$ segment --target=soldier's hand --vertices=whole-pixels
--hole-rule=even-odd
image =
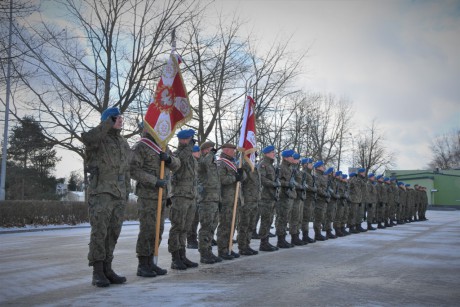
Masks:
[[[155,182],[155,187],[161,188],[165,188],[167,185],[167,180],[163,179],[157,179],[156,184]]]
[[[237,171],[238,174],[242,177],[243,177],[243,168],[238,168]]]
[[[215,155],[217,153],[217,149],[213,147],[214,148],[211,148],[210,152],[211,152]]]
[[[172,200],[169,196],[166,200],[166,206],[167,208],[171,207],[172,203]]]
[[[235,173],[235,180],[238,181],[242,181],[243,177],[243,176],[238,173]]]
[[[165,161],[166,164],[170,164],[172,160],[169,154],[165,152],[161,151],[163,152],[160,152],[159,156],[161,161]]]

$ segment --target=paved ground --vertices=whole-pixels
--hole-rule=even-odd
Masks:
[[[91,268],[87,266],[86,258],[89,228],[60,229],[46,231],[0,234],[0,306],[187,306],[421,306],[460,306],[460,211],[428,211],[429,221],[413,223],[281,251],[246,257],[213,265],[205,265],[183,272],[169,271],[168,275],[151,279],[140,278],[135,275],[137,263],[134,252],[138,229],[138,225],[125,225],[117,247],[114,266],[117,271],[126,275],[129,283],[105,288],[96,288],[90,285]],[[164,239],[160,251],[160,265],[169,269],[170,259]],[[197,250],[188,250],[189,258],[198,260]],[[253,239],[252,248],[258,247],[259,241]],[[164,232],[167,238],[169,224]]]

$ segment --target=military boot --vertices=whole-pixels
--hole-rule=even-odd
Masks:
[[[101,261],[97,261],[93,263],[93,268],[92,285],[99,287],[106,287],[110,286],[110,281],[109,281],[104,273],[103,266],[103,262]]]
[[[253,249],[249,246],[248,245],[248,249],[254,254],[252,255],[257,255],[258,253],[259,252]]]
[[[377,229],[373,227],[371,223],[367,223],[367,230],[375,230]]]
[[[362,226],[360,222],[357,226],[357,230],[360,232],[367,232],[367,229],[362,228]]]
[[[311,243],[315,243],[316,241],[308,236],[308,232],[306,233],[304,232],[302,237],[302,241],[306,243],[306,244]]]
[[[346,229],[345,227],[341,227],[341,231],[344,235],[345,236],[351,235],[350,234]]]
[[[360,232],[355,228],[357,227],[353,225],[349,227],[349,232],[352,234],[356,234]]]
[[[260,247],[259,246],[259,251],[263,251],[270,252],[277,250],[268,242],[268,237],[264,238],[261,238]]]
[[[286,236],[284,235],[280,235],[282,236],[278,236],[277,247],[280,248],[291,248],[291,244],[286,241],[285,238]]]
[[[388,220],[389,219],[385,219],[384,225],[386,229],[386,227],[392,227],[392,225],[390,226],[390,224]]]
[[[188,237],[187,238],[187,248],[192,249],[198,249],[198,242],[196,236],[197,235],[192,235]]]
[[[139,262],[137,270],[137,276],[144,277],[156,277],[157,273],[153,271],[151,266],[149,264],[149,257],[147,256],[139,256],[138,258]]]
[[[200,263],[207,264],[212,264],[216,263],[216,262],[209,251],[204,251],[206,252],[200,252]]]
[[[171,269],[182,270],[186,270],[187,268],[187,266],[182,262],[179,249],[178,250],[171,253],[172,256]]]
[[[327,230],[326,233],[326,238],[329,239],[335,239],[338,237],[332,233],[332,230]]]
[[[159,267],[155,264],[154,263],[153,259],[154,255],[150,256],[148,260],[149,260],[149,266],[150,266],[152,271],[153,271],[158,275],[165,275],[167,274],[167,270]]]
[[[338,237],[342,237],[346,236],[342,233],[341,228],[337,228],[333,229],[335,230],[335,235]]]
[[[321,234],[321,231],[316,231],[315,229],[315,240],[318,241],[325,241],[326,239],[326,237]]]
[[[250,256],[254,255],[252,251],[247,247],[241,247],[243,248],[239,248],[239,254],[242,255],[246,256]]]
[[[218,253],[218,257],[219,257],[224,260],[233,260],[235,257],[230,253],[229,255],[228,251],[219,251]]]
[[[179,250],[180,256],[181,259],[183,264],[185,264],[187,268],[193,268],[198,267],[198,263],[193,262],[189,260],[186,256],[186,251],[185,247],[184,247]]]
[[[291,237],[291,245],[302,246],[306,244],[307,243],[305,243],[299,238],[299,234],[292,234]]]
[[[126,277],[117,275],[113,270],[111,266],[111,263],[104,262],[103,265],[104,274],[110,282],[112,284],[121,284],[126,282],[127,281]]]

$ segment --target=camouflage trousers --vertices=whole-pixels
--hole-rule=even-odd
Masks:
[[[219,202],[203,202],[198,205],[198,210],[200,227],[198,235],[199,249],[200,254],[203,255],[212,249],[212,241],[214,237],[214,234],[218,224]]]
[[[291,235],[295,234],[299,234],[300,230],[301,223],[302,221],[303,207],[304,200],[300,199],[301,198],[297,198],[295,199],[294,199],[290,217],[289,222],[289,232]]]
[[[168,249],[169,252],[172,253],[186,247],[187,230],[190,228],[193,221],[194,216],[196,207],[195,203],[195,199],[192,199],[184,197],[179,197],[175,196],[172,200],[172,205],[170,209],[169,218],[171,222],[171,227],[169,232]]]
[[[314,217],[313,228],[315,232],[316,233],[320,233],[321,231],[322,222],[326,213],[327,205],[327,201],[323,198],[318,198],[316,201],[314,211]]]
[[[337,200],[335,199],[331,199],[327,205],[325,214],[323,218],[323,224],[324,230],[332,230],[332,222],[334,221],[336,213],[337,205]]]
[[[387,212],[386,204],[382,202],[379,202],[376,206],[376,214],[375,218],[377,222],[378,223],[385,222],[386,218],[386,210]]]
[[[309,231],[309,224],[312,219],[313,209],[315,205],[315,202],[312,194],[307,194],[307,199],[303,201],[303,210],[301,226],[302,232],[304,235],[308,235]]]
[[[139,222],[139,232],[136,246],[136,250],[137,256],[151,256],[154,254],[155,242],[156,231],[157,215],[158,199],[154,199],[142,198],[139,197],[137,201],[138,212]],[[160,246],[162,234],[164,230],[164,226],[166,206],[166,202],[162,201],[162,206],[160,222],[159,244]]]
[[[341,228],[342,226],[343,215],[345,214],[345,204],[343,199],[338,199],[336,205],[336,214],[333,223],[333,227],[334,229]]]
[[[388,202],[387,205],[388,218],[392,220],[395,220],[395,209],[396,205],[395,202]]]
[[[349,212],[347,221],[348,227],[350,227],[356,224],[356,217],[358,209],[358,203],[354,203],[350,202],[349,207]]]
[[[376,204],[374,203],[370,203],[366,205],[367,211],[367,215],[366,219],[367,223],[374,223],[374,221],[376,214]]]
[[[194,209],[193,207],[191,211],[190,209],[190,215],[187,219],[187,221],[191,222],[187,226],[187,240],[195,240],[198,238],[197,235],[198,226],[199,222],[199,218],[198,207],[196,203],[195,202]]]
[[[286,235],[287,227],[291,213],[293,205],[294,199],[288,198],[282,198],[275,204],[276,216],[275,224],[276,230],[276,235],[279,236],[284,236]]]
[[[275,201],[273,200],[268,200],[262,199],[258,204],[258,213],[260,214],[260,218],[259,235],[261,239],[267,238],[268,237],[270,232],[270,228],[273,222],[274,215]],[[256,222],[257,224],[257,219]]]
[[[222,254],[226,254],[230,251],[228,249],[230,241],[231,236],[233,239],[233,232],[231,235],[231,226],[233,214],[233,208],[234,204],[233,200],[231,201],[221,202],[219,213],[219,224],[217,228],[217,240],[218,252]],[[235,224],[236,226],[238,217],[236,215],[235,220]]]
[[[254,222],[256,218],[258,209],[258,202],[253,202],[245,201],[243,205],[238,207],[238,235],[237,237],[238,247],[240,250],[248,248],[250,244],[250,241],[252,237],[252,233]]]
[[[355,223],[357,225],[361,225],[362,222],[364,218],[365,213],[366,205],[365,203],[359,203],[357,207],[357,211]]]
[[[91,267],[95,261],[103,261],[107,263],[111,263],[113,259],[113,253],[119,236],[121,231],[123,221],[125,206],[125,201],[109,194],[103,193],[105,194],[90,195],[88,200],[89,210],[89,218],[91,229],[88,258]]]

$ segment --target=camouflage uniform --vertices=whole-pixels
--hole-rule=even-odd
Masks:
[[[327,200],[329,196],[327,192],[327,179],[322,170],[316,168],[316,179],[315,183],[317,188],[317,197],[314,210],[314,219],[313,228],[315,232],[315,239],[321,238],[321,230],[322,222],[324,218],[326,212],[327,206]]]
[[[120,134],[120,130],[112,128],[113,122],[111,117],[94,128],[82,134],[82,141],[86,148],[86,161],[87,169],[90,173],[88,190],[89,196],[88,200],[89,206],[89,218],[91,229],[88,258],[90,267],[96,262],[103,261],[105,265],[111,264],[116,243],[121,231],[123,220],[124,212],[130,189],[130,178],[129,165],[131,153],[128,143]]]
[[[359,175],[349,178],[349,185],[350,203],[351,201],[350,210],[350,214],[349,225],[351,233],[356,233],[359,231],[356,229],[357,225],[361,223],[360,208],[363,197],[363,190],[364,186],[362,180],[357,177]]]
[[[376,214],[377,193],[377,189],[375,181],[368,180],[366,187],[368,196],[367,203],[367,218],[368,230],[374,230],[376,229],[372,227],[372,223],[374,223],[374,221]]]
[[[137,181],[136,188],[139,222],[139,232],[136,247],[136,252],[138,257],[149,256],[153,256],[155,244],[156,229],[159,189],[155,185],[160,176],[160,168],[161,162],[159,154],[146,144],[142,142],[138,142],[133,148],[133,158],[131,162],[131,176]],[[164,175],[166,180],[171,177],[171,171],[177,170],[180,166],[180,160],[171,155],[171,163],[165,163]],[[165,210],[166,200],[169,193],[169,185],[162,194],[162,207],[160,221],[160,232],[159,237],[160,243],[164,228]]]
[[[406,196],[406,192],[402,186],[399,186],[398,190],[399,200],[399,206],[397,210],[397,214],[398,225],[399,223],[403,224],[404,222],[404,217],[403,213],[405,212],[406,203],[407,199]]]
[[[315,207],[316,187],[316,178],[312,174],[312,170],[307,168],[302,172],[306,173],[307,192],[307,196],[303,203],[303,210],[301,226],[303,236],[301,237],[304,242],[312,243],[315,240],[309,239],[309,224],[311,220],[312,222],[313,208]]]
[[[368,193],[366,186],[367,179],[366,177],[359,174],[357,175],[358,181],[361,185],[361,189],[362,197],[361,202],[358,206],[358,212],[356,216],[356,225],[359,231],[360,231],[362,232],[366,230],[362,228],[361,224],[365,216],[365,212],[366,206],[367,203],[369,198]]]
[[[218,168],[221,187],[221,193],[222,197],[219,212],[219,224],[217,230],[217,242],[219,255],[228,255],[230,251],[228,250],[230,237],[234,235],[230,233],[233,214],[233,210],[236,191],[237,174],[236,170],[236,165],[232,162],[233,158],[222,153],[218,162]],[[234,165],[235,169],[231,167],[221,159],[225,159]],[[241,205],[242,200],[241,193],[238,193],[238,199]]]
[[[295,168],[296,195],[297,193],[296,197],[293,201],[293,204],[289,221],[289,232],[292,239],[291,244],[298,245],[304,245],[303,241],[298,238],[299,236],[302,219],[304,198],[302,199],[303,190],[302,183],[302,179],[303,173],[298,168],[298,164],[292,166]]]
[[[387,190],[384,182],[378,182],[376,187],[377,189],[377,203],[376,220],[378,224],[378,228],[383,228],[388,224],[387,213],[387,207],[388,199]]]
[[[274,215],[273,213],[275,206],[275,193],[276,189],[275,184],[275,169],[273,165],[274,160],[266,156],[265,156],[259,164],[258,167],[258,171],[260,175],[261,185],[261,199],[258,205],[260,216],[259,235],[261,239],[261,243],[266,241],[268,242],[270,230],[273,220]]]
[[[341,198],[344,208],[341,221],[341,230],[344,235],[349,235],[349,231],[348,233],[345,228],[348,227],[349,222],[349,218],[351,209],[351,205],[349,191],[349,185],[348,180],[344,179],[344,181],[342,181],[343,193],[341,196]]]
[[[294,200],[297,196],[295,189],[295,186],[291,188],[289,184],[293,171],[294,165],[285,160],[283,160],[280,166],[280,179],[281,187],[280,198],[276,205],[276,219],[275,221],[276,233],[278,237],[283,237],[283,240],[286,235],[287,226],[292,209]]]
[[[326,213],[324,217],[324,229],[327,233],[328,238],[335,238],[335,235],[332,234],[332,224],[335,219],[337,206],[337,198],[338,200],[336,193],[337,182],[333,176],[334,175],[328,175],[328,180],[327,178],[328,183],[329,191],[328,189],[329,194],[326,211]]]
[[[215,159],[214,152],[211,151],[205,155],[202,155],[199,160],[198,175],[199,183],[202,187],[200,198],[200,202],[198,207],[200,227],[198,235],[199,251],[202,258],[212,258],[212,242],[216,228],[218,224],[218,220],[219,204],[221,200],[221,187],[218,168]]]
[[[344,183],[339,179],[335,177],[336,186],[336,190],[335,188],[337,198],[336,205],[336,214],[333,225],[336,235],[341,236],[343,236],[342,229],[341,231],[342,225],[343,216],[345,213],[345,203],[346,203],[344,199],[345,187]]]
[[[185,250],[187,234],[187,229],[191,227],[195,213],[195,206],[197,187],[197,172],[198,162],[192,154],[193,144],[194,143],[190,142],[187,144],[179,144],[177,150],[173,153],[180,161],[181,167],[175,171],[172,181],[172,205],[170,209],[170,213],[169,218],[171,222],[171,227],[169,232],[168,251],[171,253],[181,250]]]
[[[258,253],[250,248],[250,240],[251,240],[254,222],[257,216],[258,204],[261,198],[261,181],[259,172],[256,167],[252,172],[250,165],[245,162],[243,168],[247,178],[242,186],[242,193],[244,201],[238,208],[238,234],[237,238],[239,251],[244,254],[247,254],[247,250],[250,249],[250,255]]]

